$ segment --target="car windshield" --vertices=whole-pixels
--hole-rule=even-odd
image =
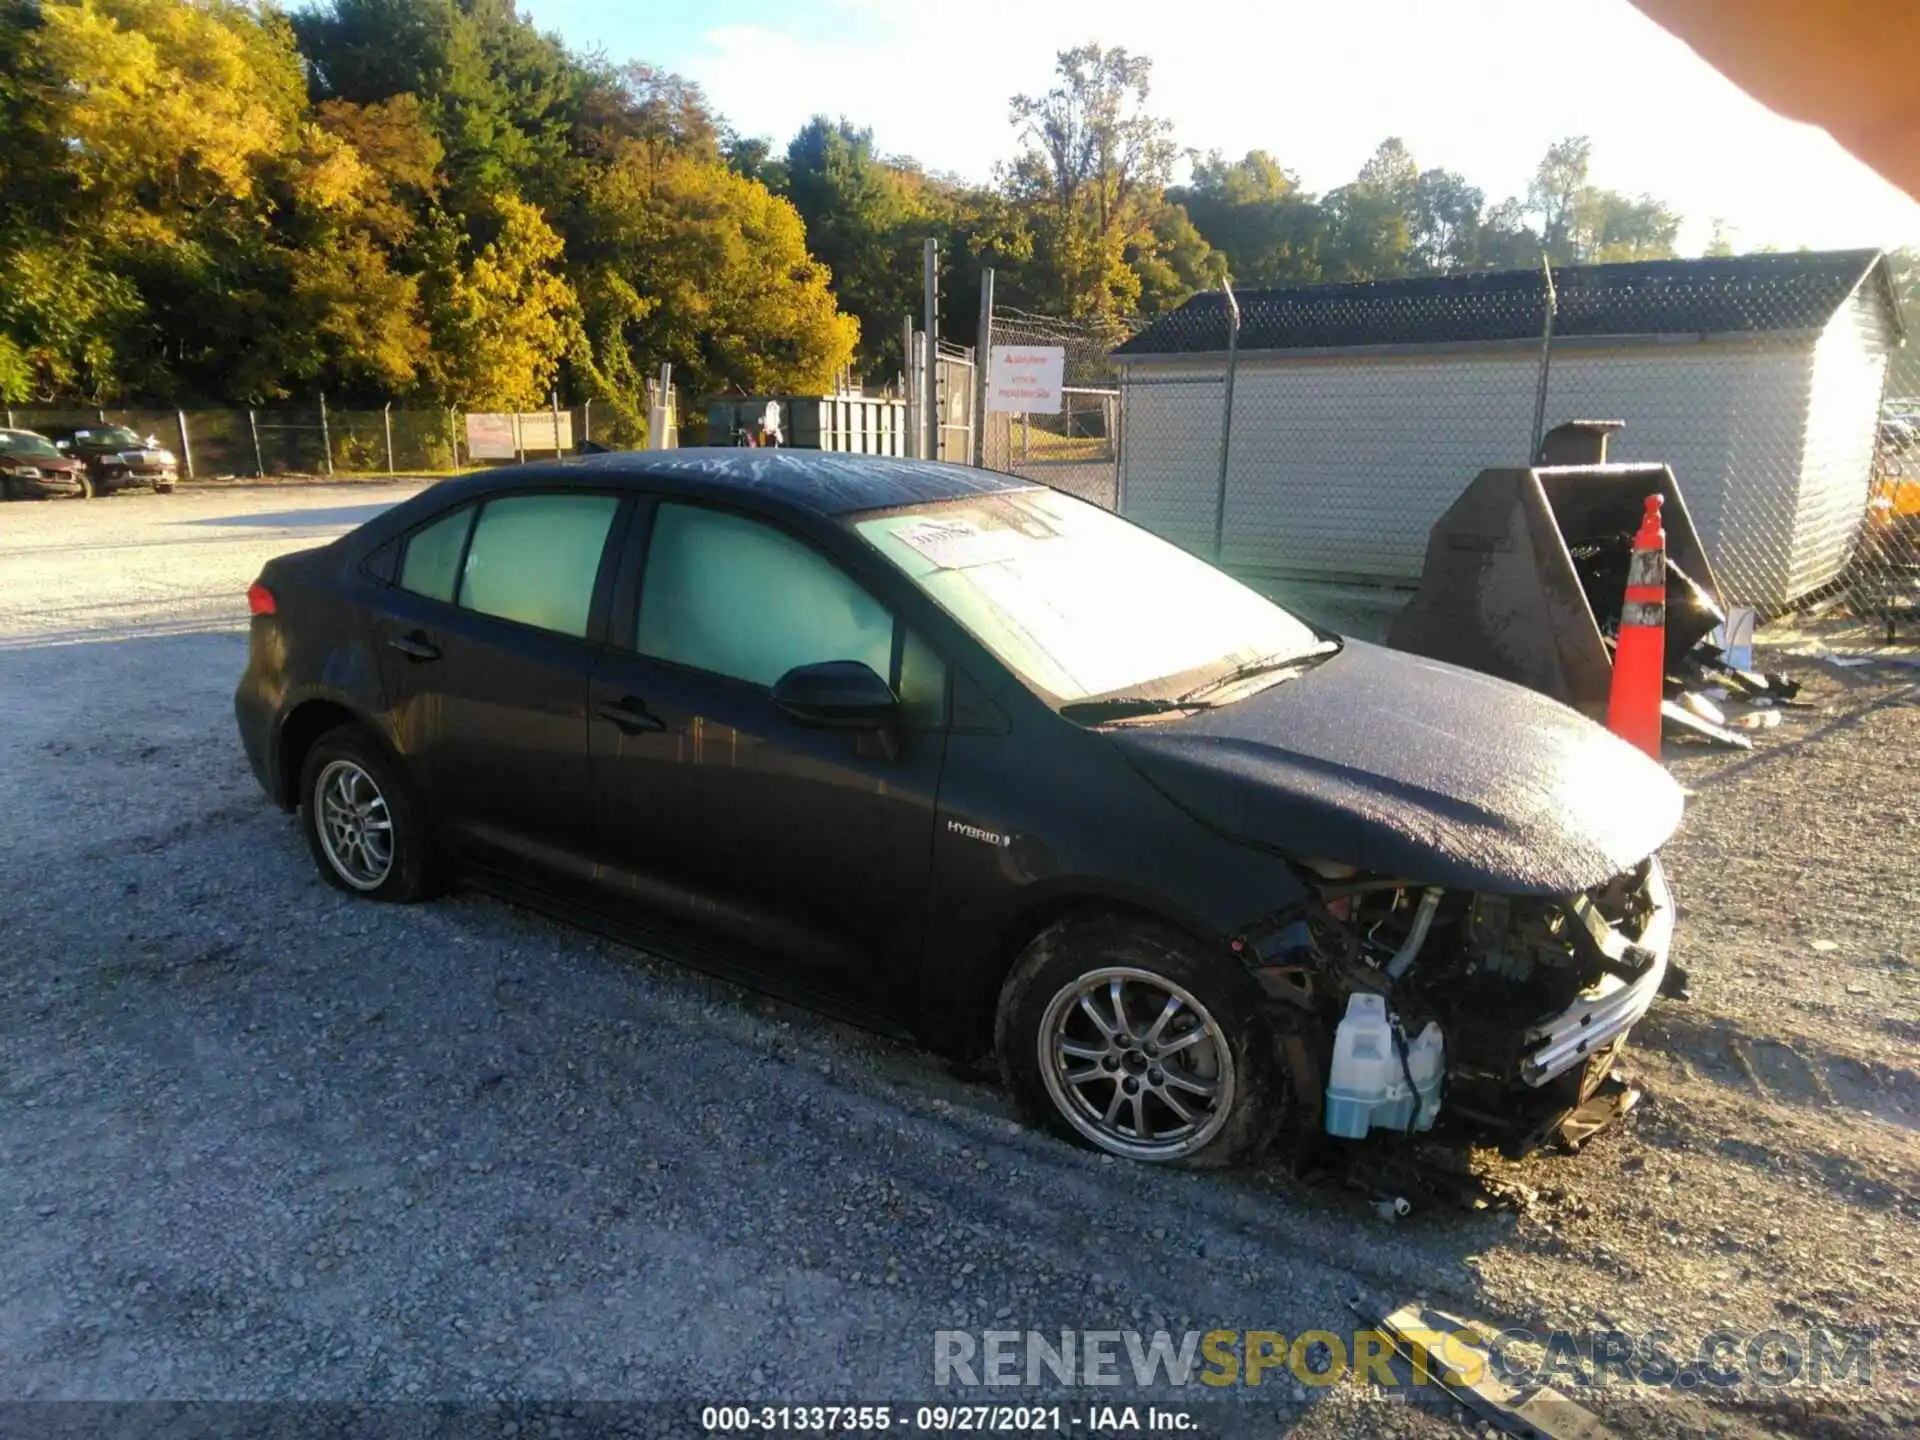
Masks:
[[[1103,509],[1057,491],[1040,489],[980,496],[896,510],[853,520],[854,529],[1037,691],[1063,706],[1111,696],[1169,700],[1247,669],[1262,671],[1326,651],[1335,645],[1304,622],[1212,566]]]
[[[52,458],[58,458],[58,452],[55,446],[45,438],[37,434],[7,431],[0,431],[0,450],[13,455]]]
[[[84,429],[76,432],[76,438],[91,444],[139,448],[145,443],[134,431],[124,427],[109,427]]]

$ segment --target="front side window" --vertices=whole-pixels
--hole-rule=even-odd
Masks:
[[[754,520],[725,512],[665,503],[656,512],[643,584],[636,644],[642,654],[767,687],[794,666],[833,660],[858,660],[886,677],[891,671],[893,617],[838,567],[804,543]]]
[[[513,496],[486,502],[480,510],[461,572],[457,601],[461,608],[576,637],[585,637],[602,554],[618,505],[617,497],[568,493]]]
[[[893,685],[909,723],[936,724],[944,718],[947,677],[943,661],[920,637],[902,626],[896,655],[895,616],[833,562],[799,540],[755,520],[716,510],[669,503],[658,507],[647,554],[635,644],[643,655],[766,687],[795,666],[837,660],[862,661]]]
[[[1333,645],[1292,614],[1199,559],[1103,510],[1057,491],[1039,489],[969,497],[854,519],[853,528],[1035,690],[1061,704],[1122,695],[1171,698],[1251,666],[1322,653]]]

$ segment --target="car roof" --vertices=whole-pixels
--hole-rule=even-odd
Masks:
[[[730,447],[660,451],[613,452],[569,458],[558,462],[499,470],[434,487],[441,501],[470,492],[477,495],[527,482],[603,484],[610,480],[630,481],[652,488],[712,498],[750,497],[764,504],[830,516],[877,509],[1040,488],[1034,482],[993,471],[947,463],[785,448]]]
[[[21,428],[0,428],[0,443],[7,443],[21,439],[32,439],[45,440],[49,438],[41,433]]]

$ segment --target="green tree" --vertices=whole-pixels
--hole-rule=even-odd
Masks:
[[[899,366],[899,317],[916,312],[921,288],[920,244],[925,237],[939,234],[922,186],[908,184],[876,154],[871,131],[816,115],[794,136],[785,153],[785,194],[803,221],[808,249],[827,268],[833,292],[841,307],[857,317],[863,339],[863,356],[869,373],[884,373]]]
[[[1484,206],[1484,193],[1457,173],[1441,169],[1421,171],[1413,185],[1409,218],[1414,268],[1430,274],[1471,268],[1479,258],[1478,242]]]
[[[1129,247],[1153,246],[1149,234],[1178,153],[1169,122],[1147,112],[1152,61],[1120,49],[1091,44],[1057,54],[1055,86],[1042,94],[1014,96],[1010,112],[1022,148],[1007,177],[1011,194],[1029,209],[1040,273],[1054,292],[1051,298],[1071,315],[1107,315],[1132,311],[1141,299],[1140,277],[1125,263]]]
[[[1191,184],[1168,191],[1168,199],[1181,205],[1210,244],[1223,252],[1235,283],[1245,286],[1272,285],[1322,279],[1321,254],[1327,243],[1327,216],[1294,176],[1265,151],[1256,150],[1233,162],[1216,153],[1194,158]]]
[[[578,306],[574,292],[557,270],[564,244],[537,208],[509,193],[494,197],[496,237],[469,258],[466,238],[444,223],[429,238],[429,249],[438,262],[424,276],[425,308],[434,343],[426,367],[435,392],[456,404],[475,409],[518,409],[540,404],[554,383],[561,360],[577,344]]]

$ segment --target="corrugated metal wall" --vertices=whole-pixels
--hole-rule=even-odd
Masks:
[[[1481,468],[1524,463],[1530,446],[1538,354],[1515,350],[1360,357],[1242,356],[1237,381],[1225,529],[1225,562],[1234,568],[1330,578],[1411,583],[1420,574],[1429,527]],[[1624,419],[1612,458],[1671,464],[1732,600],[1776,605],[1832,578],[1864,503],[1883,357],[1871,358],[1878,307],[1864,304],[1847,332],[1821,345],[1823,395],[1811,409],[1815,348],[1808,340],[1566,346],[1553,354],[1547,425],[1575,418]],[[1218,359],[1207,369],[1193,362],[1152,362],[1128,366],[1123,407],[1122,506],[1129,516],[1193,550],[1210,553],[1220,440],[1222,385]]]
[[[1790,587],[1795,594],[1808,592],[1836,576],[1851,555],[1866,512],[1883,393],[1895,337],[1890,318],[1868,284],[1835,315],[1815,347],[1802,472],[1794,522]]]

